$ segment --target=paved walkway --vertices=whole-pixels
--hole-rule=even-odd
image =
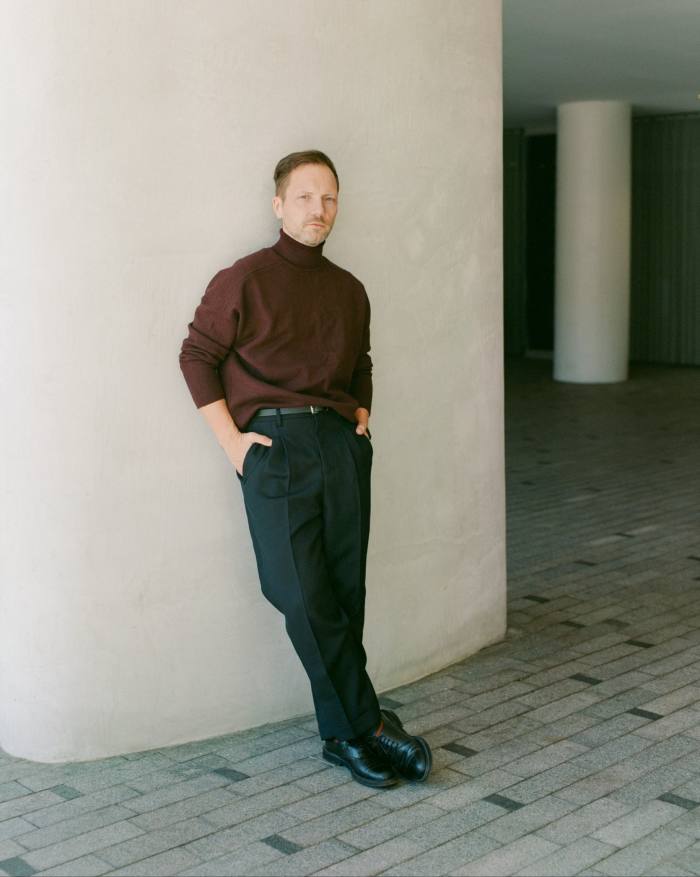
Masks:
[[[45,766],[0,754],[0,874],[124,875],[516,875],[700,875],[700,395],[700,369],[636,367],[624,386],[555,385],[548,377],[552,363],[522,360],[508,366],[509,630],[507,640],[420,682],[389,692],[384,701],[396,706],[410,729],[427,734],[437,762],[429,783],[379,791],[366,789],[320,759],[314,720],[304,719],[191,744],[87,763]]]

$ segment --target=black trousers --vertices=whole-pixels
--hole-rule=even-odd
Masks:
[[[245,429],[272,437],[272,446],[253,443],[245,456],[240,480],[263,595],[284,615],[287,632],[309,678],[321,737],[349,739],[374,731],[380,722],[378,699],[366,671],[366,654],[362,643],[365,608],[365,573],[370,520],[370,486],[373,449],[369,437],[356,434],[354,425],[331,409],[316,413],[296,413],[254,417]]]

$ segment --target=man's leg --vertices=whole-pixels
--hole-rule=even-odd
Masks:
[[[367,551],[370,529],[371,495],[371,472],[373,452],[371,441],[366,435],[357,435],[355,425],[332,413],[330,429],[328,420],[322,424],[321,441],[325,459],[324,508],[324,548],[333,589],[337,599],[347,616],[356,639],[362,643],[365,615],[365,586]]]
[[[245,459],[242,485],[263,593],[285,616],[287,631],[310,679],[325,760],[348,767],[356,781],[375,787],[393,786],[399,774],[410,780],[426,780],[432,758],[426,741],[406,733],[396,715],[381,713],[373,687],[366,672],[366,656],[362,643],[365,596],[365,569],[369,528],[371,459],[373,451],[368,438],[355,434],[352,424],[331,413],[319,415],[287,415],[282,418],[257,418],[250,428],[274,438],[272,447],[256,445],[253,457]]]
[[[338,601],[344,610],[357,641],[361,644],[364,622],[366,561],[370,522],[371,471],[373,452],[371,441],[366,435],[358,435],[353,424],[338,416],[332,415],[320,423],[319,436],[325,467],[324,523],[325,551],[332,585]],[[425,781],[430,773],[433,758],[426,739],[406,733],[398,716],[390,710],[382,711],[374,743],[399,775],[412,781]],[[333,751],[338,747],[327,743],[324,749],[324,756]]]
[[[256,418],[248,427],[273,438],[272,447],[253,446],[245,462],[241,481],[263,594],[284,614],[286,629],[310,680],[321,737],[346,740],[371,734],[381,721],[377,697],[365,669],[366,655],[361,640],[364,611],[364,569],[368,520],[361,521],[360,490],[352,487],[352,477],[357,478],[357,463],[361,456],[354,457],[346,427],[328,412],[316,415],[292,415]]]

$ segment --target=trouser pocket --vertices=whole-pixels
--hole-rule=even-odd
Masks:
[[[257,442],[251,444],[245,456],[243,462],[241,475],[235,470],[237,476],[242,483],[245,483],[263,459],[266,452],[270,450],[270,446]]]

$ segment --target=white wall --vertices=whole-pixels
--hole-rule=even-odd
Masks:
[[[340,214],[324,252],[364,281],[373,306],[372,353],[375,362],[373,512],[367,587],[369,669],[379,691],[422,676],[501,638],[505,628],[501,223],[501,25],[499,0],[262,0],[117,2],[9,0],[0,22],[2,311],[4,327],[0,366],[4,423],[1,539],[0,743],[9,753],[43,761],[87,759],[201,738],[313,711],[308,684],[284,632],[283,619],[261,596],[238,480],[190,398],[178,366],[179,345],[206,284],[217,269],[278,238],[271,207],[272,171],[279,156],[299,148],[322,148],[335,160],[341,179]]]

